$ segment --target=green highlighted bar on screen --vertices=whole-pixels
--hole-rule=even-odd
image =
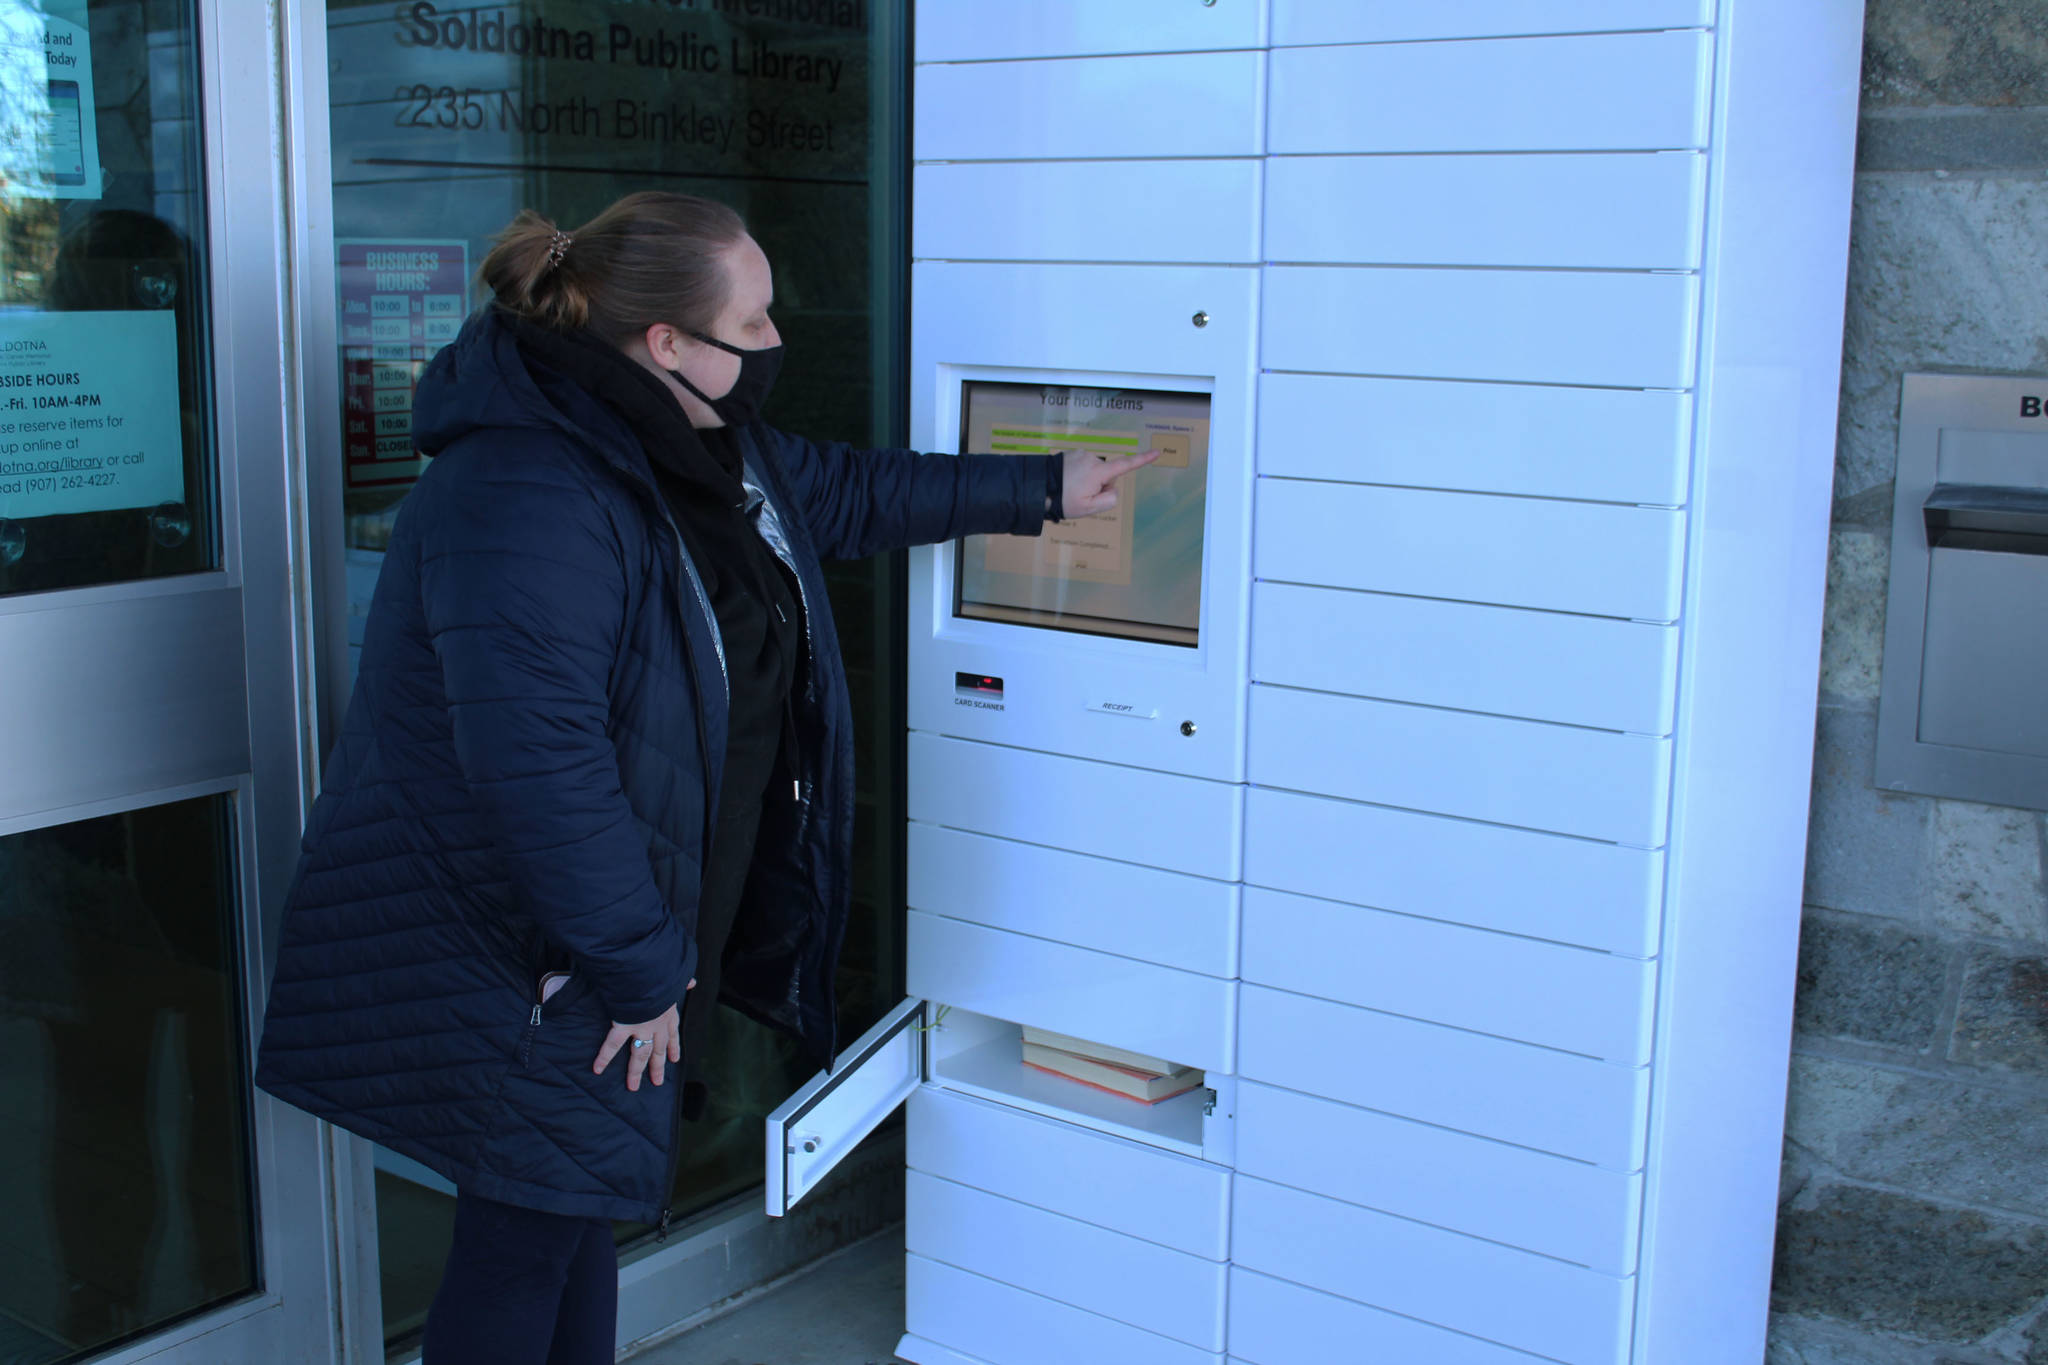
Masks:
[[[1037,445],[1027,445],[997,441],[990,443],[989,450],[994,453],[1025,453],[1048,454],[1055,453],[1056,447]]]
[[[1136,447],[1142,438],[1106,435],[1083,431],[1057,432],[1023,429],[991,428],[992,437],[1008,437],[1062,443],[1068,445],[1110,445]]]

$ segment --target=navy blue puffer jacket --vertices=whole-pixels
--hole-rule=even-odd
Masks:
[[[434,459],[399,514],[372,604],[357,685],[310,821],[284,921],[256,1080],[273,1095],[420,1161],[474,1194],[550,1212],[656,1221],[677,1123],[674,1085],[626,1090],[623,1063],[594,1076],[590,1066],[611,1022],[649,1020],[679,1001],[695,969],[695,911],[724,748],[726,692],[716,625],[636,436],[612,411],[551,372],[529,369],[509,332],[487,309],[432,364],[415,399],[415,439]],[[800,1038],[821,1061],[833,1051],[833,974],[848,915],[853,811],[851,716],[820,562],[979,532],[1037,533],[1050,473],[1044,458],[936,456],[815,444],[758,424],[740,433],[765,535],[794,570],[807,613],[808,649],[796,699],[799,789],[772,795],[723,969],[722,1001]],[[537,978],[557,966],[572,970],[571,983],[540,1006]]]

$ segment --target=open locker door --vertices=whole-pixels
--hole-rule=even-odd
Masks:
[[[913,998],[905,1000],[839,1056],[829,1069],[808,1081],[766,1119],[766,1210],[770,1217],[784,1216],[925,1080],[927,1069],[927,1001]]]

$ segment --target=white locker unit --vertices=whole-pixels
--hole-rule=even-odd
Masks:
[[[1698,245],[1710,29],[1481,39],[1453,30],[1399,41],[1276,48],[1272,69],[1268,280],[1255,569],[1258,579],[1248,779],[1285,799],[1397,810],[1653,856],[1666,849],[1685,547],[1684,478],[1700,297]],[[1416,919],[1339,878],[1331,900],[1253,897],[1245,920],[1239,1204],[1233,1226],[1233,1258],[1244,1269],[1536,1357],[1617,1365],[1630,1360],[1648,1123],[1655,961],[1585,948],[1582,923],[1555,927],[1504,877],[1486,919]],[[1343,459],[1291,450],[1348,411],[1362,388],[1395,418]],[[1299,1353],[1297,1326],[1252,1314],[1233,1323],[1232,1350],[1255,1361]],[[1623,891],[1610,946],[1654,943],[1654,929],[1625,921],[1662,903]],[[1295,631],[1327,599],[1331,618],[1378,629],[1333,646]],[[1341,1132],[1372,1155],[1354,1168],[1318,1159],[1315,1139]],[[1316,928],[1379,959],[1348,974],[1325,967],[1344,958]],[[1377,194],[1359,218],[1327,212],[1338,196]],[[1506,450],[1474,438],[1473,426],[1513,429]],[[1347,87],[1408,96],[1347,102]],[[1378,843],[1362,857],[1399,859],[1403,847]],[[1477,935],[1461,952],[1444,933]]]
[[[1198,641],[1190,645],[1030,628],[955,615],[962,566],[944,546],[913,561],[908,987],[927,1008],[908,1112],[908,1333],[898,1352],[923,1365],[1030,1365],[1051,1360],[1223,1365],[1226,1341],[1245,801],[1244,762],[1266,69],[1263,7],[1248,0],[1103,6],[1068,0],[998,14],[970,0],[929,0],[918,8],[912,358],[914,441],[929,449],[959,449],[970,382],[1099,386],[1200,395],[1209,418]],[[1023,1066],[1019,1035],[1031,1025],[1200,1068],[1206,1085],[1147,1106]],[[963,696],[965,678],[986,679],[1001,690]],[[838,1089],[870,1088],[850,1064]]]
[[[907,1359],[922,1365],[1308,1365],[1393,1360],[1429,1365],[1733,1365],[1762,1355],[1832,454],[1861,10],[1855,0],[1452,0],[1425,6],[1306,0],[1058,0],[996,12],[974,0],[923,0],[919,6],[911,402],[916,444],[959,449],[975,384],[1200,395],[1210,420],[1197,639],[1071,633],[1030,615],[969,619],[965,552],[937,546],[914,557],[910,664],[909,1001],[769,1119],[771,1212],[803,1194],[854,1141],[908,1099]],[[1206,1084],[1151,1107],[1024,1066],[1020,1031],[1036,1026],[1200,1068]]]

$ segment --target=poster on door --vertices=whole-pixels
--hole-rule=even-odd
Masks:
[[[340,340],[343,378],[344,459],[349,489],[404,488],[417,479],[425,463],[412,442],[413,393],[428,361],[457,335],[467,313],[468,247],[462,240],[352,239],[337,242]]]
[[[185,501],[184,463],[175,316],[168,310],[0,314],[0,520],[22,521],[40,517],[149,507]]]
[[[98,199],[102,193],[95,110],[89,33],[83,0],[49,0],[35,7],[15,0],[0,0],[0,178],[10,190],[37,198]]]

